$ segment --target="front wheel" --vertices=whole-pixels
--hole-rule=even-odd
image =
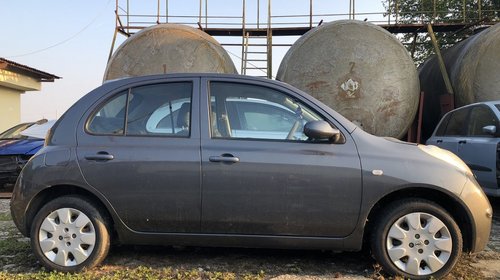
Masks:
[[[75,196],[64,196],[55,199],[49,202],[43,207],[39,211],[34,218],[31,230],[31,246],[36,256],[41,263],[50,270],[55,270],[65,272],[75,272],[94,267],[102,261],[106,256],[108,252],[110,244],[109,232],[104,218],[96,206],[90,201],[83,197]]]
[[[458,226],[450,214],[441,207],[432,202],[424,200],[406,200],[393,203],[384,210],[376,221],[375,227],[371,237],[372,252],[375,258],[387,272],[393,275],[399,275],[413,279],[427,279],[431,277],[440,278],[448,274],[453,268],[459,259],[462,249],[462,236]]]

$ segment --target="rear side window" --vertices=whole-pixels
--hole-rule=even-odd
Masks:
[[[191,83],[180,83],[174,83],[144,86],[131,89],[129,96],[126,135],[143,135],[176,136],[189,136],[190,132],[191,100],[191,96],[192,88]]]
[[[91,134],[110,135],[143,136],[175,136],[188,137],[190,134],[190,127],[192,82],[175,82],[171,83],[158,84],[135,87],[121,93],[106,102],[95,114],[91,116],[87,129]]]
[[[456,111],[452,113],[444,134],[446,136],[464,136],[465,134],[465,130],[467,117],[470,110],[470,108],[465,108]]]

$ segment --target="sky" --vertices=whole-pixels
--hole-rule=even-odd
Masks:
[[[18,0],[14,1],[0,0],[0,25],[2,29],[0,48],[0,56],[13,61],[62,77],[52,83],[43,83],[41,91],[24,93],[21,98],[21,121],[34,121],[42,118],[53,119],[60,117],[71,105],[91,90],[101,85],[111,46],[115,25],[116,0],[52,0],[48,1],[32,0]],[[330,16],[323,16],[327,14],[348,14],[350,0],[313,0],[313,14],[319,14],[312,21],[346,19],[348,15]],[[309,13],[309,0],[272,0],[272,16],[285,15],[304,15]],[[200,0],[160,0],[160,9],[164,15],[167,1],[170,16],[183,15],[199,16]],[[207,0],[208,16],[241,16],[242,0]],[[380,0],[356,0],[354,7],[360,21],[367,17],[369,21],[382,20],[383,7]],[[156,14],[158,1],[154,0],[129,0],[130,12],[136,14]],[[257,22],[257,0],[247,0],[247,22]],[[274,75],[285,52],[287,47],[275,47],[273,51],[273,69]],[[237,69],[240,69],[241,48],[227,47]],[[272,18],[275,24],[306,22],[306,17],[291,18]],[[260,21],[265,22],[267,14],[267,0],[260,0]],[[273,43],[292,43],[297,37],[283,38],[274,37]],[[242,41],[237,38],[215,37],[220,43]],[[127,38],[118,34],[115,49]],[[126,8],[127,0],[118,0],[120,8]],[[170,21],[189,21],[189,19],[171,18]],[[202,0],[202,11],[205,12],[205,0]],[[230,23],[238,20],[225,19]],[[365,14],[377,11],[378,14]]]

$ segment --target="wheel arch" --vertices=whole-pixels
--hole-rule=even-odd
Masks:
[[[110,234],[114,237],[118,236],[115,232],[114,221],[113,216],[111,211],[103,201],[95,194],[90,191],[78,186],[72,185],[55,185],[39,192],[31,201],[28,208],[26,215],[25,225],[27,234],[29,235],[31,226],[34,218],[38,211],[49,201],[62,196],[71,195],[76,195],[81,196],[93,202],[98,209],[106,220],[109,226]]]
[[[426,186],[411,186],[390,193],[378,200],[371,209],[366,220],[365,229],[363,240],[366,246],[374,229],[377,218],[385,207],[395,201],[411,198],[421,199],[433,202],[444,208],[453,218],[460,228],[463,238],[463,250],[467,252],[472,250],[474,234],[473,233],[472,219],[470,214],[460,202],[449,194],[439,190]]]

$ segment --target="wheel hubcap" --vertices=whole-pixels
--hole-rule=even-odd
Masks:
[[[39,245],[42,251],[47,258],[54,263],[61,266],[74,266],[82,263],[89,257],[93,250],[96,240],[96,234],[94,226],[88,217],[81,211],[71,208],[61,208],[50,213],[44,220],[41,225],[39,232]]]
[[[398,219],[391,227],[387,236],[386,245],[387,251],[391,260],[398,268],[407,273],[413,275],[429,275],[439,270],[446,264],[450,257],[452,250],[452,238],[449,230],[441,220],[434,216],[427,213],[418,212],[408,214]]]

